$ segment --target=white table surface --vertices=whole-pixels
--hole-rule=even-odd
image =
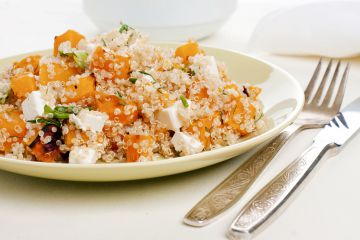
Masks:
[[[271,164],[264,174],[243,199],[224,216],[216,222],[204,228],[193,228],[182,224],[182,217],[195,203],[239,165],[249,154],[238,157],[217,165],[200,170],[168,177],[140,181],[104,183],[85,183],[48,180],[28,177],[0,171],[0,239],[9,240],[17,239],[36,240],[50,239],[54,240],[75,239],[99,240],[126,239],[179,240],[188,239],[226,239],[225,234],[229,225],[240,208],[261,186],[311,143],[311,138],[316,131],[301,133]],[[272,222],[256,239],[275,239],[279,240],[296,239],[325,239],[329,240],[342,239],[359,239],[358,232],[360,209],[360,193],[358,189],[360,162],[360,136],[356,136],[339,155],[322,162],[304,188],[281,215]],[[68,0],[60,1],[35,0],[29,1],[11,0],[0,0],[0,58],[26,52],[52,47],[53,36],[62,32],[71,27],[90,37],[98,31],[82,11],[81,2]],[[239,2],[239,8],[223,28],[210,38],[205,39],[201,43],[247,52],[247,41],[257,21],[269,11],[284,5],[293,4],[297,0],[287,1],[244,0]],[[278,65],[291,73],[305,86],[316,64],[317,58],[303,58],[285,57],[253,53]],[[346,104],[360,95],[360,58],[350,60],[352,66],[344,102]]]

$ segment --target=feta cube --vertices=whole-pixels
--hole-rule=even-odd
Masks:
[[[77,128],[78,128],[84,131],[89,130],[95,132],[101,132],[104,126],[106,121],[108,118],[107,114],[96,111],[91,111],[87,109],[82,109],[78,114],[78,115],[71,114],[69,118],[69,120],[75,124]]]
[[[145,81],[147,83],[154,83],[154,81],[153,77],[149,75],[143,74],[143,78],[142,76],[143,81]]]
[[[1,80],[0,81],[0,104],[3,104],[8,96],[10,89],[10,81],[8,80],[3,79]]]
[[[191,102],[189,100],[188,103],[189,105],[186,109],[183,104],[180,100],[178,100],[171,106],[167,108],[160,111],[157,115],[157,120],[164,124],[166,128],[174,131],[179,131],[180,129],[184,124],[184,122],[189,121],[191,116],[191,110],[190,106]]]
[[[98,154],[97,154],[95,149],[87,147],[75,147],[70,151],[69,156],[69,163],[72,164],[95,164],[98,159]]]
[[[88,40],[83,39],[81,40],[80,40],[77,46],[77,49],[81,51],[87,52],[88,54],[88,56],[92,56],[93,52],[95,51],[98,46],[99,45],[86,41]]]
[[[202,151],[204,147],[203,146],[201,142],[194,137],[186,133],[180,132],[176,132],[172,138],[171,141],[176,151],[181,152],[185,155],[188,155],[198,153]]]
[[[207,81],[208,87],[213,90],[217,89],[221,86],[222,82],[218,69],[216,60],[214,56],[209,56],[197,55],[191,58],[190,57],[191,63],[190,68],[196,72],[194,73],[204,76]]]
[[[42,116],[44,113],[44,106],[48,103],[43,99],[40,91],[32,91],[24,101],[23,101],[21,105],[23,113],[23,116],[26,121],[32,120],[39,116]]]
[[[216,60],[214,56],[204,56],[205,59],[208,64],[206,68],[207,68],[208,73],[218,78],[220,78],[219,72],[217,66]]]

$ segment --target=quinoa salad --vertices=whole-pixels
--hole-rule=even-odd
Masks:
[[[31,55],[15,63],[0,74],[0,155],[15,159],[53,163],[88,164],[102,163],[151,161],[189,155],[211,150],[237,143],[258,130],[263,115],[261,102],[258,97],[262,89],[247,84],[238,85],[229,78],[223,63],[216,61],[215,57],[206,54],[194,40],[181,44],[175,49],[161,47],[151,44],[148,38],[126,24],[122,24],[119,28],[99,35],[92,39],[88,39],[74,30],[69,30],[54,38],[54,46],[52,55]]]

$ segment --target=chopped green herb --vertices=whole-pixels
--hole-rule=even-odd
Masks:
[[[88,57],[88,53],[86,52],[75,52],[73,58],[75,62],[80,68],[85,69],[86,65],[86,61]]]
[[[181,70],[189,74],[189,76],[195,76],[195,71],[189,68],[182,68]]]
[[[162,94],[164,93],[164,91],[160,86],[158,89],[157,87],[157,91]]]
[[[101,39],[104,46],[107,47],[107,45],[104,39],[103,38]]]
[[[64,53],[63,51],[59,51],[60,56],[65,57],[71,57],[73,58],[75,62],[80,68],[85,69],[86,65],[86,61],[88,56],[88,53],[86,52],[74,52]]]
[[[188,73],[190,76],[195,76],[195,71],[191,69],[190,69]]]
[[[4,94],[3,95],[0,99],[0,104],[4,104],[7,98],[8,98],[9,92],[8,92]]]
[[[120,99],[119,103],[121,106],[125,106],[126,104],[126,103],[121,94],[118,90],[116,93],[116,96]]]
[[[71,113],[74,113],[74,108],[72,107],[58,106],[53,109],[50,106],[46,105],[44,107],[44,112],[46,115],[50,115],[53,117],[51,118],[62,119],[68,119]]]
[[[75,108],[77,107],[73,106],[56,106],[54,109],[54,111],[57,111],[67,113],[75,113]]]
[[[129,78],[129,81],[134,84],[136,83],[137,79],[138,78]]]
[[[182,94],[180,97],[181,102],[182,100],[183,105],[185,108],[189,107],[188,101],[186,99]]]
[[[156,79],[150,74],[144,71],[139,71],[139,73],[150,76],[153,80],[153,82],[156,82]]]
[[[260,115],[256,120],[255,118],[255,123],[257,123],[264,115],[262,111]]]
[[[120,92],[118,91],[117,90],[116,95],[119,99],[122,99],[122,96]]]
[[[122,24],[121,28],[119,30],[120,33],[123,33],[125,30],[127,32],[129,28],[130,27],[126,24]]]
[[[64,57],[68,57],[73,55],[73,53],[64,53],[64,52],[59,50],[58,53],[59,51],[60,56]]]
[[[134,32],[132,32],[128,38],[127,43],[126,41],[126,46],[130,46],[129,45],[134,35]]]
[[[59,120],[55,119],[48,119],[42,118],[38,118],[34,120],[30,120],[26,122],[35,123],[44,123],[46,125],[56,125],[57,127],[61,127],[61,122]]]

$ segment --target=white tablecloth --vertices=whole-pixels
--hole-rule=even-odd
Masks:
[[[225,239],[225,233],[233,218],[244,203],[272,176],[311,143],[311,137],[317,131],[312,131],[299,135],[271,164],[262,177],[242,200],[218,221],[204,228],[193,228],[182,224],[182,217],[195,203],[239,165],[248,154],[205,169],[163,178],[129,182],[99,183],[85,183],[57,181],[33,178],[0,171],[0,239],[9,240],[43,240],[85,239],[89,240],[102,239],[110,240],[129,239],[175,240],[194,239]],[[360,164],[360,136],[356,136],[343,150],[339,155],[322,162],[304,188],[282,215],[270,224],[256,239],[275,239],[280,240],[295,239],[359,239],[358,232],[360,209],[360,193],[358,189]],[[29,1],[11,0],[0,0],[0,58],[17,54],[51,47],[54,35],[62,32],[69,28],[75,29],[90,37],[96,33],[96,28],[83,13],[80,1],[71,0],[55,1],[35,0]],[[291,4],[297,1],[286,1],[244,0],[239,2],[239,8],[223,28],[211,37],[203,40],[202,44],[224,47],[247,52],[247,41],[256,23],[264,14],[280,6]],[[317,62],[317,58],[296,58],[256,54],[278,65],[291,73],[305,86]],[[360,95],[360,59],[351,59],[351,67],[344,105]]]

